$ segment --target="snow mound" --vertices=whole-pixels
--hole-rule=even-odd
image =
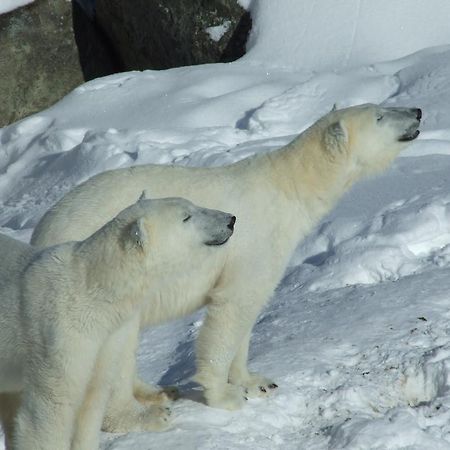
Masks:
[[[450,13],[450,4],[445,0],[434,0],[431,6],[427,0],[379,0],[375,2],[368,0],[354,0],[343,2],[337,2],[333,0],[323,0],[311,2],[300,2],[296,0],[282,0],[281,2],[265,1],[254,2],[251,7],[254,24],[248,45],[248,60],[281,67],[294,67],[301,70],[322,71],[350,68],[392,59],[396,59],[427,47],[442,45],[450,43],[450,32],[447,19]]]
[[[317,266],[319,274],[314,274],[313,279],[308,284],[311,290],[333,289],[354,284],[369,284],[389,280],[394,281],[418,271],[422,271],[434,265],[445,267],[450,266],[450,196],[446,195],[424,203],[421,197],[414,197],[405,202],[398,202],[387,207],[365,222],[351,221],[340,223],[337,231],[335,222],[328,222],[321,227],[318,238],[323,249],[321,252],[306,259],[305,263]]]

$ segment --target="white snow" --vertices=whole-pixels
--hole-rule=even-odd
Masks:
[[[26,5],[33,2],[35,0],[1,0],[0,3],[0,14],[3,14],[11,11],[18,8]]]
[[[303,1],[295,0],[279,0],[275,2],[265,1],[252,2],[250,6],[255,25],[252,29],[250,48],[247,57],[264,61],[276,66],[293,66],[302,70],[333,70],[373,63],[401,57],[426,47],[448,44],[450,37],[447,14],[449,6],[447,0],[347,0],[343,1],[329,0]]]
[[[247,10],[249,10],[250,6],[252,2],[252,0],[237,0],[241,7]]]
[[[423,109],[422,133],[385,174],[357,184],[295,252],[282,282],[255,327],[250,355],[250,367],[275,379],[280,387],[270,398],[250,401],[242,411],[230,412],[212,409],[201,403],[201,393],[188,379],[194,372],[194,341],[202,321],[202,313],[143,332],[138,358],[140,374],[148,381],[179,385],[183,398],[175,403],[173,429],[163,433],[102,434],[102,449],[276,449],[291,450],[360,449],[450,449],[450,29],[445,22],[450,15],[450,3],[439,0],[334,2],[327,0],[312,2],[259,0],[247,3],[255,20],[248,55],[233,63],[119,74],[85,83],[51,108],[0,130],[0,224],[2,231],[26,241],[43,212],[73,186],[103,170],[148,162],[207,166],[228,164],[258,152],[274,151],[332,108],[368,102],[399,106],[417,106]]]
[[[212,26],[205,29],[205,30],[213,41],[218,42],[228,30],[231,24],[231,23],[228,19],[221,24],[216,26]]]

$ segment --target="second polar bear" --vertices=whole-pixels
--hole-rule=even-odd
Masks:
[[[197,283],[211,285],[222,268],[226,252],[225,244],[233,232],[235,218],[227,213],[200,208],[185,200],[173,198],[160,200],[141,200],[126,209],[85,240],[65,243],[41,250],[0,234],[0,404],[0,416],[7,439],[7,447],[19,450],[92,450],[98,447],[98,439],[111,386],[109,379],[117,373],[122,362],[121,342],[128,339],[127,326],[134,321],[145,296],[164,297],[168,303],[176,288],[177,280],[189,276]],[[140,418],[147,429],[162,429],[167,426],[168,408],[154,405],[150,410],[141,405]],[[180,307],[186,310],[195,309],[198,304],[187,301]],[[185,300],[177,295],[177,301]]]
[[[391,108],[368,104],[330,112],[286,146],[272,153],[254,156],[225,167],[211,168],[194,168],[147,165],[110,171],[95,176],[70,192],[46,213],[34,232],[32,243],[39,246],[52,244],[68,239],[83,238],[97,226],[108,220],[142,190],[148,189],[154,197],[182,196],[209,207],[234,211],[239,218],[239,228],[230,246],[226,264],[213,289],[188,289],[185,295],[198,298],[198,305],[207,304],[207,314],[198,339],[196,380],[204,386],[206,400],[209,405],[227,409],[241,408],[247,396],[264,395],[277,386],[270,380],[247,369],[248,348],[253,324],[281,278],[292,253],[297,245],[360,177],[385,169],[409,141],[417,137],[422,112],[416,108]],[[131,420],[135,414],[130,408],[132,392],[130,387],[135,373],[135,362],[131,356],[123,366],[109,404],[110,417],[115,418],[104,426],[115,429],[114,423],[123,423],[122,412]],[[155,323],[159,317],[154,315],[151,301],[146,301],[141,316],[141,327]],[[140,399],[153,392],[135,378],[134,395]],[[137,331],[130,333],[129,354],[133,354],[137,341]],[[184,313],[177,309],[174,314]]]

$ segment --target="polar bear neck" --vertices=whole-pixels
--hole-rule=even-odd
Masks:
[[[282,192],[288,200],[292,202],[293,206],[299,208],[299,213],[308,215],[313,225],[332,209],[338,200],[360,177],[359,169],[349,160],[345,151],[331,155],[323,146],[317,130],[309,130],[303,133],[286,146],[277,151],[270,153],[266,157],[267,162],[262,164],[269,164],[272,175],[272,182],[278,190]]]
[[[78,243],[74,252],[74,258],[79,256],[86,271],[86,288],[91,292],[102,291],[104,297],[105,291],[109,293],[108,302],[117,304],[125,302],[131,303],[127,306],[134,306],[142,301],[151,283],[151,272],[147,266],[144,254],[141,250],[137,249],[133,251],[124,248],[121,241],[124,228],[130,224],[114,219],[87,239]]]

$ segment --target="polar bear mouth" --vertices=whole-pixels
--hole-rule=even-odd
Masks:
[[[413,132],[404,134],[404,135],[399,138],[399,141],[402,142],[406,142],[411,141],[417,138],[420,133],[421,132],[417,129]]]
[[[406,113],[409,119],[412,114],[414,116],[413,123],[404,131],[406,131],[399,139],[400,142],[406,142],[411,141],[415,139],[419,136],[420,132],[418,128],[419,128],[421,122],[422,116],[422,110],[419,108],[406,109]],[[400,109],[400,113],[405,116],[405,112]]]
[[[210,246],[219,246],[223,245],[229,240],[230,236],[229,236],[224,239],[220,240],[215,239],[210,241],[205,242],[205,245]]]

